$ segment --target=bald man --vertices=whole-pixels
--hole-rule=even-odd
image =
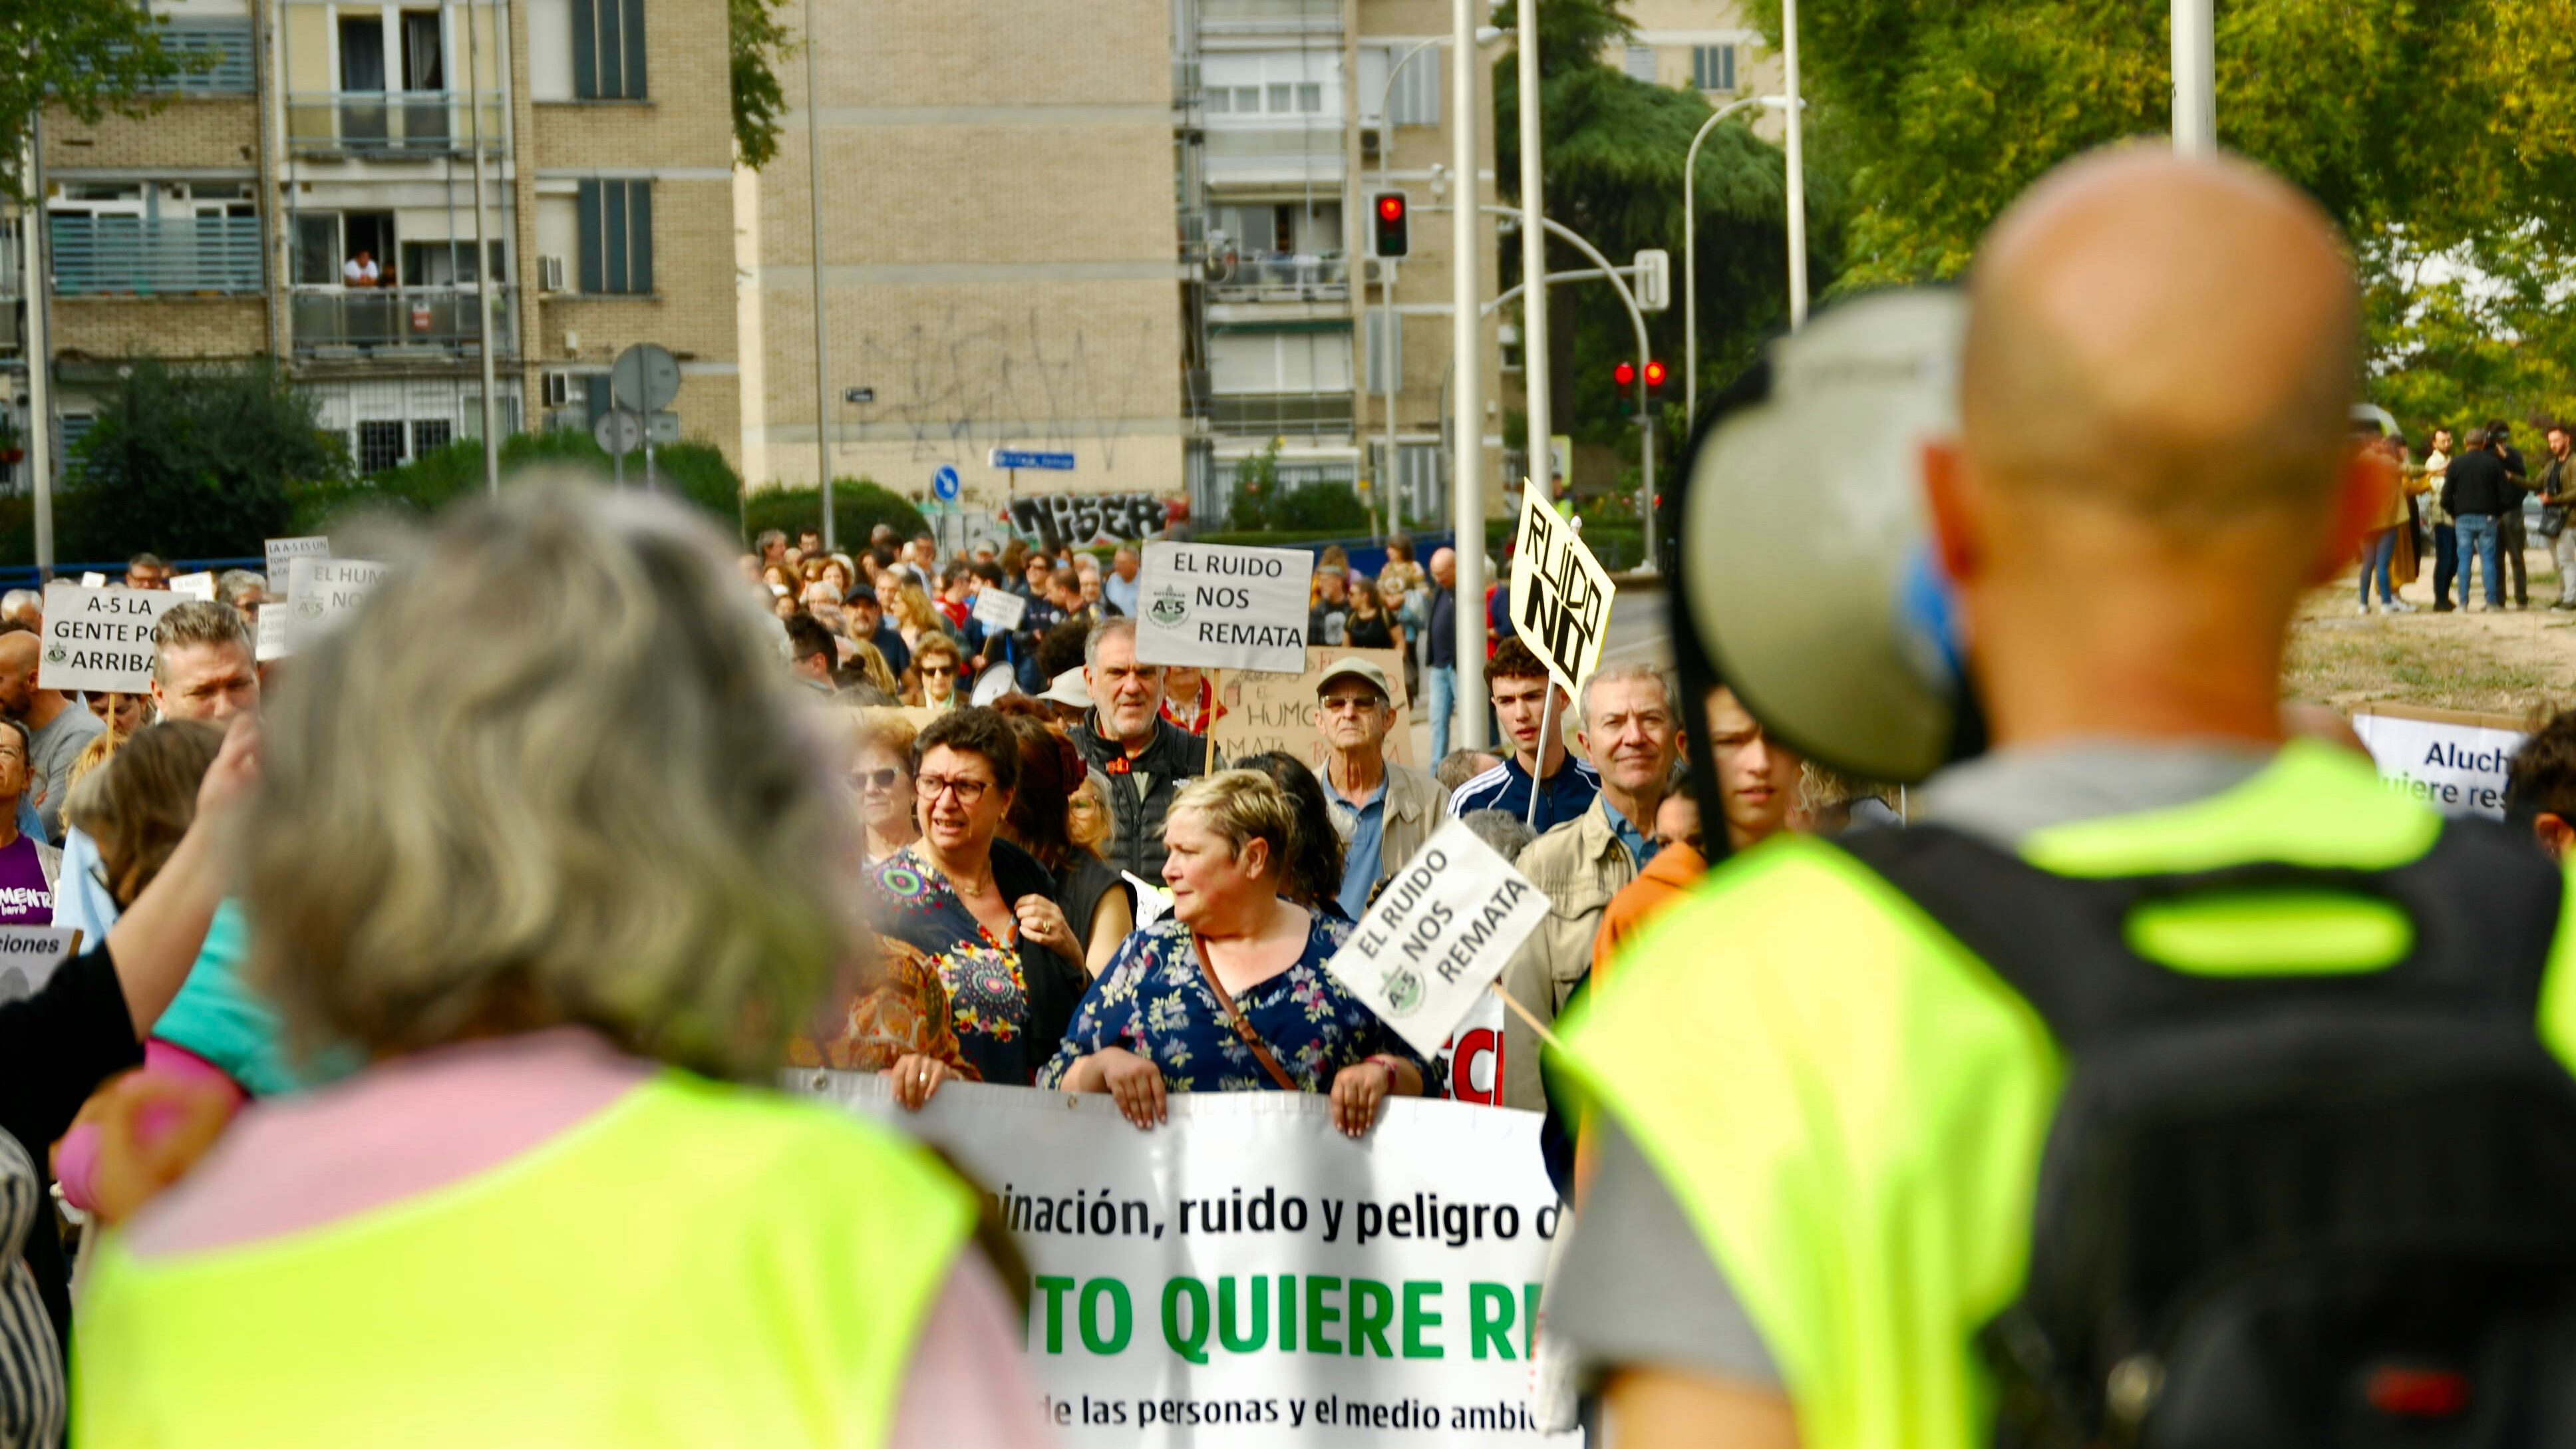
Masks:
[[[2080,888],[2048,873],[2151,877],[2290,860],[2367,872],[2468,858],[2482,920],[2545,953],[2561,885],[2498,828],[2443,822],[2380,785],[2366,760],[2316,740],[2287,740],[2278,682],[2289,622],[2303,591],[2336,577],[2388,500],[2344,438],[2361,330],[2356,287],[2328,219],[2280,181],[2235,161],[2187,161],[2144,148],[2092,155],[2047,177],[1995,226],[1974,261],[1959,436],[1926,449],[1922,477],[1938,556],[1957,588],[1994,751],[1938,774],[1914,796],[1919,816],[1944,827],[1822,842],[1786,837],[1718,871],[1656,923],[1569,1037],[1568,1064],[1594,1104],[1595,1169],[1549,1300],[1546,1330],[1604,1395],[1610,1445],[1960,1449],[1997,1440],[1998,1383],[1977,1335],[2016,1299],[2032,1250],[2037,1168],[2067,1068],[2044,1015],[2008,981],[2074,980],[2123,948],[2058,957],[2059,978],[2020,974],[2023,900],[2057,901]],[[1977,886],[1891,886],[1909,853],[1939,848],[1986,864]],[[2494,978],[2540,966],[2501,946],[2457,969]],[[2388,965],[2377,957],[2317,966],[2355,974]],[[2069,1443],[2104,1435],[2099,1422],[2073,1426]],[[2102,1403],[2099,1377],[2071,1401]]]
[[[25,797],[37,811],[47,843],[60,846],[65,839],[65,809],[70,768],[92,737],[107,728],[99,718],[62,691],[39,688],[40,636],[14,621],[0,622],[0,712],[24,724],[30,736]]]

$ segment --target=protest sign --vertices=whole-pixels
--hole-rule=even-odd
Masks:
[[[2524,724],[2512,717],[2375,704],[2355,711],[2350,720],[2387,783],[2449,815],[2474,814],[2501,817],[2507,764],[2526,738]]]
[[[299,653],[313,645],[359,605],[391,568],[383,563],[304,556],[291,561],[287,642],[291,650]]]
[[[1505,1007],[1500,997],[1489,991],[1477,996],[1442,1047],[1446,1098],[1458,1101],[1501,1107],[1506,1054]]]
[[[168,591],[183,599],[212,602],[217,596],[216,577],[212,572],[200,571],[173,577],[168,580]]]
[[[1108,1097],[948,1082],[918,1115],[894,1108],[884,1080],[871,1074],[802,1070],[784,1080],[940,1146],[977,1180],[1034,1270],[1026,1352],[1057,1433],[1067,1445],[1421,1446],[1580,1443],[1541,1435],[1527,1398],[1541,1282],[1551,1240],[1567,1224],[1541,1164],[1536,1113],[1395,1099],[1364,1140],[1333,1130],[1325,1096],[1268,1092],[1172,1095],[1169,1122],[1141,1133],[1118,1116]]]
[[[293,652],[288,640],[289,609],[282,602],[262,609],[257,617],[255,662],[266,663],[289,656]]]
[[[969,615],[984,624],[990,632],[1008,633],[1018,630],[1027,610],[1028,599],[1007,589],[989,585],[976,592]]]
[[[301,537],[267,539],[263,542],[270,590],[279,597],[289,597],[291,565],[294,558],[329,558],[332,544],[327,536],[305,536]]]
[[[1327,965],[1328,970],[1427,1058],[1438,1053],[1473,1003],[1549,911],[1548,899],[1459,819],[1451,818],[1399,869]]]
[[[0,1002],[21,1000],[36,994],[72,954],[81,933],[76,929],[28,926],[0,926]]]
[[[1314,646],[1308,648],[1303,673],[1264,673],[1230,670],[1218,672],[1217,687],[1222,711],[1209,733],[1212,745],[1222,758],[1233,761],[1271,750],[1285,751],[1320,771],[1328,751],[1317,721],[1317,694],[1323,671],[1332,663],[1352,655],[1373,661],[1384,671],[1395,694],[1395,717],[1384,744],[1386,758],[1401,765],[1416,766],[1401,650]]]
[[[1173,892],[1157,882],[1148,881],[1131,872],[1121,870],[1121,875],[1135,894],[1134,929],[1142,930],[1169,915],[1174,901]]]
[[[154,653],[152,632],[161,614],[185,600],[168,591],[86,586],[58,581],[47,585],[44,593],[43,646],[38,683],[42,689],[147,693]]]
[[[85,588],[98,588],[106,585],[106,576],[102,573],[95,571],[83,572],[80,578],[79,585]]]
[[[1313,554],[1304,550],[1152,541],[1143,545],[1136,652],[1139,662],[1295,674],[1304,668]]]
[[[1604,642],[1615,588],[1609,576],[1581,540],[1571,521],[1558,516],[1543,503],[1542,490],[1525,489],[1510,578],[1510,606],[1517,635],[1538,655],[1557,683],[1570,692],[1596,667]]]

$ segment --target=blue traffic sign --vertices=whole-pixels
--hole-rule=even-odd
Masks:
[[[941,502],[956,502],[961,490],[960,475],[955,467],[950,465],[942,465],[934,471],[932,483],[934,494]]]
[[[1070,452],[1050,452],[1028,451],[995,448],[989,452],[988,465],[996,469],[1030,469],[1068,471],[1075,469],[1075,455]]]

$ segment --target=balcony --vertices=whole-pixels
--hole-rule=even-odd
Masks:
[[[1210,283],[1210,300],[1233,303],[1346,301],[1350,295],[1348,258],[1341,254],[1301,254],[1271,253],[1236,256],[1229,271]]]
[[[173,19],[160,28],[158,34],[165,51],[179,58],[189,68],[160,87],[165,92],[186,95],[250,95],[255,89],[256,72],[254,31],[249,18]]]
[[[499,92],[427,91],[342,91],[290,94],[286,100],[288,142],[296,155],[411,158],[470,153],[478,110],[485,152],[496,153],[503,147],[505,103]]]
[[[1218,435],[1254,437],[1290,436],[1295,437],[1348,436],[1353,429],[1353,398],[1346,393],[1218,394],[1210,399],[1209,418],[1211,430]]]
[[[294,348],[299,356],[475,355],[478,349],[479,321],[475,287],[468,286],[361,289],[298,288],[290,299]],[[516,288],[502,285],[493,289],[492,322],[496,357],[516,356]]]
[[[1338,35],[1342,24],[1341,0],[1203,0],[1198,26],[1203,36],[1259,34]]]
[[[262,246],[258,218],[209,215],[187,218],[154,218],[114,215],[58,215],[48,219],[55,293],[60,296],[126,295],[257,294],[262,288]]]

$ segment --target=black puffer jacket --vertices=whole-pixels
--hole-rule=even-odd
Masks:
[[[1182,782],[1207,772],[1208,741],[1159,718],[1155,722],[1155,735],[1144,751],[1131,759],[1119,743],[1098,734],[1096,709],[1072,733],[1072,740],[1093,774],[1101,776],[1118,832],[1108,859],[1110,865],[1157,883],[1167,854],[1163,841],[1163,824],[1172,800]]]

